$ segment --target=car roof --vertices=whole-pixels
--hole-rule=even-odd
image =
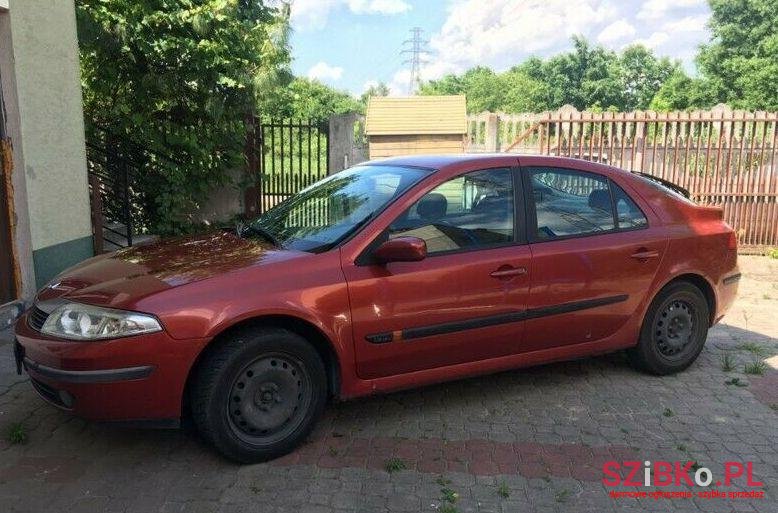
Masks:
[[[507,163],[511,162],[515,163],[518,156],[514,154],[508,154],[503,153],[499,154],[432,154],[399,156],[372,160],[359,165],[388,165],[420,167],[432,169],[441,169],[453,164],[458,164],[498,159],[503,160]]]
[[[567,167],[576,169],[598,171],[606,174],[613,172],[629,173],[621,169],[605,164],[597,163],[580,159],[565,157],[537,155],[523,155],[508,153],[472,153],[470,154],[446,154],[410,155],[371,160],[359,165],[387,165],[419,167],[436,170],[442,170],[453,166],[458,167],[465,165],[470,166],[476,165],[480,162],[488,163],[489,166],[515,166],[521,160],[530,160],[533,166]]]

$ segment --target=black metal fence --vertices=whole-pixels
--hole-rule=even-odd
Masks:
[[[86,144],[91,208],[95,252],[111,251],[137,243],[139,238],[147,233],[150,224],[148,204],[154,199],[147,197],[145,191],[154,189],[143,185],[158,178],[160,168],[179,165],[167,156],[160,155],[129,140],[126,136],[118,135],[97,127],[88,127]]]
[[[327,176],[328,172],[329,146],[329,126],[327,120],[263,119],[258,117],[255,119],[256,143],[256,161],[258,181],[258,209],[260,213],[265,211],[304,188]],[[249,155],[249,165],[251,165],[251,155]]]

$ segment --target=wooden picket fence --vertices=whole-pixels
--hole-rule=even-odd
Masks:
[[[737,230],[742,252],[761,252],[770,247],[778,247],[778,113],[734,111],[722,104],[709,111],[656,113],[652,112],[580,112],[568,105],[555,112],[513,114],[485,113],[468,116],[467,152],[505,152],[564,156],[606,163],[626,170],[645,172],[671,181],[689,190],[694,201],[723,207],[726,221]]]

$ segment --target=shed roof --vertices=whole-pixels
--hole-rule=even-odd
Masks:
[[[366,135],[400,135],[423,134],[463,134],[467,133],[466,108],[465,95],[446,96],[381,97],[371,97],[368,104],[366,117],[365,130]]]

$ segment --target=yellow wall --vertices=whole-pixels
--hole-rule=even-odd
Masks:
[[[459,134],[451,134],[449,135],[375,135],[369,137],[369,155],[370,159],[413,154],[464,153],[464,136]]]

